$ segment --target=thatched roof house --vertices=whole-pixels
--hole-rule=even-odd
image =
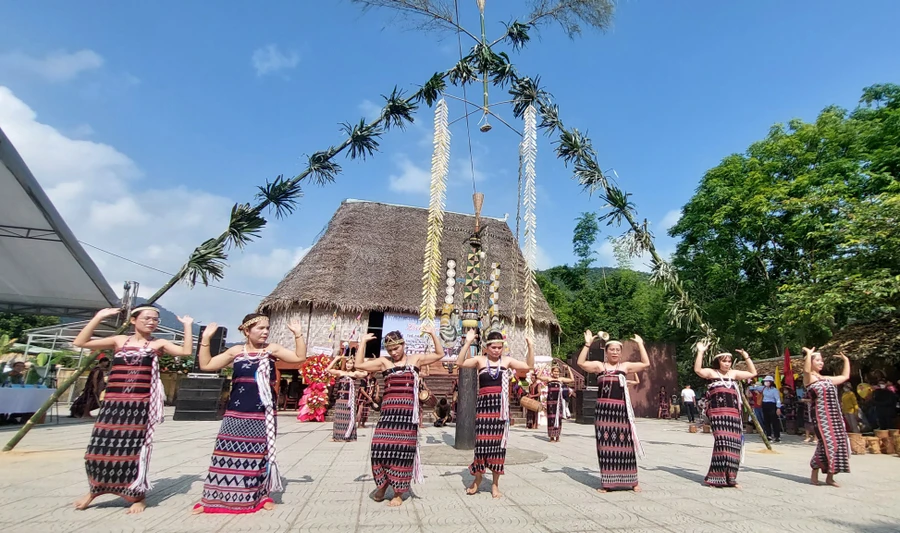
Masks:
[[[834,335],[831,340],[819,349],[825,357],[830,356],[842,351],[852,360],[865,360],[872,366],[877,366],[881,363],[895,363],[900,362],[900,316],[893,314],[871,321],[853,323],[845,327]]]
[[[289,314],[310,324],[310,344],[322,343],[321,334],[323,323],[332,324],[334,311],[339,314],[340,329],[349,331],[358,314],[362,314],[363,325],[368,322],[370,313],[395,313],[418,316],[422,290],[422,270],[428,211],[422,208],[346,199],[333,216],[324,233],[303,259],[260,304],[259,309],[271,315],[277,333],[277,323]],[[521,290],[515,295],[516,279],[523,280],[525,261],[505,220],[482,217],[482,246],[486,256],[483,262],[483,277],[488,278],[491,262],[499,262],[501,266],[499,307],[502,318],[510,325],[515,318],[520,330],[524,319],[524,300]],[[454,258],[461,277],[469,247],[467,240],[474,230],[475,216],[448,212],[444,215],[444,228],[441,249],[443,262]],[[550,335],[559,329],[558,320],[537,288],[537,296],[535,317],[537,353],[550,353]],[[456,308],[462,303],[462,290],[456,290]],[[511,339],[515,352],[519,339]]]

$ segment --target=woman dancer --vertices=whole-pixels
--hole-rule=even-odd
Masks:
[[[736,479],[741,462],[743,446],[742,403],[740,393],[740,381],[752,379],[757,375],[756,367],[747,352],[740,350],[735,351],[743,357],[749,371],[739,371],[732,368],[733,356],[726,352],[717,354],[713,359],[709,368],[702,368],[703,357],[708,348],[708,344],[702,341],[697,343],[697,353],[694,364],[694,371],[699,377],[709,380],[707,395],[708,399],[706,411],[714,438],[713,452],[709,470],[703,482],[711,487],[731,487],[740,488]]]
[[[192,352],[192,317],[186,316],[177,318],[184,326],[184,343],[180,346],[169,341],[151,337],[159,323],[159,311],[153,306],[141,306],[132,310],[129,319],[135,331],[131,336],[120,335],[99,339],[91,339],[94,331],[104,319],[118,315],[122,310],[113,308],[100,310],[72,342],[76,347],[98,350],[110,349],[115,351],[103,402],[92,432],[85,459],[90,492],[75,503],[75,509],[85,510],[96,497],[105,494],[114,494],[131,503],[128,514],[140,513],[146,508],[145,495],[152,487],[148,477],[155,426],[163,421],[164,394],[159,372],[158,357],[164,353],[174,356],[188,357]]]
[[[641,362],[620,362],[623,344],[616,340],[610,340],[605,343],[605,358],[603,362],[586,360],[591,345],[594,341],[594,335],[588,330],[584,334],[585,343],[579,355],[578,364],[585,372],[598,374],[598,394],[595,412],[595,430],[599,466],[601,477],[601,486],[597,491],[624,490],[641,491],[638,481],[636,454],[644,455],[636,433],[626,377],[630,373],[641,372],[650,366],[649,359],[642,338],[638,335],[633,336],[640,352]],[[601,332],[601,338],[607,334]]]
[[[542,383],[534,372],[530,372],[531,380],[526,397],[532,399],[539,401],[542,394]],[[526,425],[527,429],[537,429],[539,426],[539,412],[528,409],[526,409]]]
[[[810,479],[813,485],[819,485],[818,476],[820,470],[827,473],[825,484],[836,487],[840,486],[833,480],[836,473],[849,473],[849,442],[841,411],[837,387],[850,379],[850,361],[843,352],[834,356],[843,359],[843,370],[840,376],[824,376],[820,373],[824,366],[822,355],[814,349],[804,348],[805,357],[804,368],[804,384],[811,402],[810,409],[816,422],[815,428],[818,438],[818,442],[810,464],[812,470]]]
[[[295,351],[267,342],[270,324],[267,315],[253,313],[245,316],[239,328],[245,337],[245,343],[230,348],[215,356],[211,356],[210,341],[219,326],[211,322],[204,331],[198,353],[200,369],[213,372],[233,365],[231,393],[215,444],[200,503],[194,505],[193,514],[208,513],[243,514],[275,508],[269,493],[283,490],[277,462],[275,442],[277,431],[275,407],[275,359],[296,364],[306,361],[306,343],[302,335],[303,326],[297,321],[287,326],[294,336]]]
[[[470,347],[476,336],[475,329],[470,329],[466,335],[465,342],[460,350],[459,363],[460,368],[477,368],[479,385],[476,407],[474,460],[469,467],[470,474],[474,476],[474,481],[466,490],[466,494],[473,495],[477,493],[486,469],[490,469],[492,473],[492,487],[491,491],[493,498],[500,498],[499,480],[504,471],[509,424],[509,385],[512,371],[519,370],[527,372],[534,367],[534,356],[533,341],[526,336],[527,354],[525,363],[502,354],[506,343],[501,332],[489,332],[485,344],[485,354],[467,359]]]
[[[338,357],[333,359],[327,370],[329,374],[338,378],[335,388],[337,401],[334,408],[333,423],[333,442],[345,441],[354,443],[357,439],[358,392],[361,388],[358,380],[366,377],[368,373],[361,371],[355,371],[355,360]],[[338,361],[342,361],[342,369],[338,370],[333,368]]]
[[[561,432],[562,420],[564,417],[564,400],[562,396],[564,386],[574,384],[574,379],[571,368],[567,366],[568,373],[568,377],[564,378],[560,377],[560,370],[558,365],[554,365],[551,369],[551,373],[550,377],[538,377],[547,385],[547,398],[546,402],[547,414],[547,429],[550,442],[559,442]]]
[[[658,419],[669,419],[670,405],[670,400],[667,392],[665,386],[661,386],[658,395]]]
[[[356,353],[356,368],[369,372],[383,372],[385,388],[381,402],[380,418],[372,437],[371,451],[372,471],[377,488],[373,495],[375,501],[384,501],[388,486],[393,489],[393,497],[387,504],[392,507],[403,505],[402,495],[409,491],[412,479],[419,483],[423,482],[418,447],[419,409],[419,368],[439,361],[443,356],[443,348],[431,325],[425,324],[422,331],[431,336],[435,350],[431,353],[406,355],[405,342],[399,331],[393,331],[385,335],[384,344],[389,356],[363,362],[366,344],[376,338],[369,333],[364,336]]]

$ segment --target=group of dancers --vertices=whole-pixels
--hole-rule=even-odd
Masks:
[[[192,512],[241,514],[274,509],[271,493],[283,490],[276,449],[275,359],[296,364],[305,362],[307,347],[299,321],[288,326],[294,337],[294,350],[269,342],[269,317],[255,313],[246,315],[239,328],[246,341],[212,357],[209,342],[219,326],[212,322],[205,328],[198,351],[199,367],[209,372],[233,366],[230,397],[213,450],[200,501]],[[92,339],[95,328],[105,319],[121,313],[119,309],[100,310],[75,339],[76,347],[115,351],[104,401],[94,426],[85,457],[90,492],[75,503],[76,509],[86,509],[98,495],[113,494],[131,503],[128,513],[143,512],[146,494],[152,487],[148,474],[156,425],[163,420],[164,395],[159,377],[158,357],[164,353],[175,356],[191,356],[193,319],[179,316],[184,326],[184,345],[152,337],[160,321],[157,308],[143,305],[130,313],[134,334]],[[335,369],[337,358],[327,370],[337,378],[334,440],[355,440],[360,381],[369,374],[382,373],[385,388],[380,401],[380,416],[371,441],[371,468],[376,487],[374,501],[388,500],[388,506],[400,506],[412,482],[423,482],[419,445],[421,368],[439,361],[444,356],[440,338],[428,324],[422,330],[432,338],[434,352],[408,355],[402,334],[395,331],[383,336],[387,356],[364,360],[365,345],[377,338],[369,333],[361,339],[354,359]],[[586,330],[577,365],[586,372],[598,374],[595,432],[601,484],[597,491],[628,490],[639,492],[637,457],[644,455],[636,430],[626,376],[647,370],[651,363],[640,335],[633,336],[640,352],[640,362],[621,361],[623,342],[603,339]],[[510,422],[510,385],[513,374],[534,369],[534,342],[527,337],[527,354],[524,362],[504,354],[506,343],[501,332],[488,333],[480,356],[468,356],[477,334],[468,330],[456,364],[478,370],[474,458],[468,470],[474,478],[465,493],[475,495],[487,470],[492,472],[491,496],[500,499],[499,481],[504,469]],[[698,343],[694,371],[709,382],[709,416],[714,438],[712,459],[705,483],[714,487],[738,487],[736,480],[743,452],[740,382],[757,374],[747,352],[738,350],[750,370],[734,370],[731,353],[717,353],[708,369],[701,366],[708,345]],[[849,379],[849,362],[845,356],[842,376],[822,376],[822,354],[807,348],[804,375],[816,412],[819,443],[811,463],[813,484],[818,484],[818,472],[827,473],[826,483],[835,486],[834,474],[849,471],[849,447],[835,387]],[[548,385],[548,432],[551,442],[559,442],[562,421],[562,389],[573,377],[561,378],[558,366],[544,380]],[[586,361],[593,344],[602,343],[604,361]]]

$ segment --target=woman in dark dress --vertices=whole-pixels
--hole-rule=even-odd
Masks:
[[[474,459],[469,468],[470,474],[474,476],[474,481],[465,492],[471,496],[477,493],[486,470],[490,469],[492,473],[492,498],[500,498],[499,480],[504,471],[509,424],[509,385],[514,372],[518,370],[527,372],[534,367],[534,354],[533,343],[530,338],[526,338],[527,348],[526,362],[503,355],[506,342],[501,333],[495,331],[488,334],[485,344],[484,355],[467,358],[470,347],[476,336],[475,329],[467,331],[465,342],[460,350],[459,363],[460,368],[476,368],[478,372],[478,393],[476,407]]]
[[[303,326],[297,321],[287,326],[294,336],[295,352],[267,341],[269,333],[269,318],[265,315],[255,313],[245,316],[239,329],[247,339],[242,345],[234,346],[215,356],[211,356],[210,341],[219,326],[211,322],[204,331],[198,354],[200,369],[206,371],[215,371],[233,365],[231,392],[226,410],[214,448],[200,503],[194,505],[193,514],[208,513],[243,514],[275,509],[270,493],[283,490],[276,454],[277,423],[275,410],[276,359],[299,365],[306,360],[306,344],[302,334]]]
[[[571,368],[567,366],[569,376],[564,378],[560,376],[560,370],[558,365],[554,365],[551,369],[551,375],[548,377],[539,377],[547,386],[546,408],[547,416],[547,429],[550,442],[558,442],[561,434],[562,421],[565,417],[565,410],[563,394],[564,388],[575,383]]]
[[[848,437],[842,414],[840,400],[837,388],[850,379],[850,362],[846,355],[840,353],[835,356],[843,359],[843,368],[840,376],[825,376],[820,373],[824,366],[822,355],[814,349],[804,348],[805,357],[804,368],[804,381],[810,401],[810,410],[815,420],[815,428],[818,438],[817,445],[810,463],[812,485],[819,485],[818,477],[820,470],[827,474],[825,484],[838,487],[833,476],[838,473],[849,473],[849,458],[850,454]]]
[[[184,326],[184,344],[180,346],[164,339],[154,339],[152,335],[159,325],[159,310],[151,306],[141,306],[132,310],[129,319],[134,329],[134,334],[92,339],[93,332],[104,319],[114,317],[123,311],[115,308],[100,310],[81,331],[72,343],[77,347],[98,350],[115,350],[104,399],[84,458],[91,491],[75,503],[75,509],[85,510],[96,497],[105,494],[115,494],[130,503],[128,514],[141,513],[146,508],[145,495],[152,487],[149,477],[149,465],[152,454],[155,426],[163,421],[164,393],[159,371],[158,357],[164,353],[174,356],[188,357],[192,352],[192,317],[186,316],[177,318]]]
[[[377,487],[372,496],[374,500],[379,502],[385,499],[388,487],[393,488],[393,497],[387,504],[392,507],[402,506],[404,494],[408,492],[412,481],[420,483],[424,480],[418,451],[419,407],[419,368],[439,361],[443,356],[443,348],[431,325],[425,324],[422,331],[431,336],[435,352],[420,354],[406,354],[404,339],[398,330],[384,335],[384,346],[389,355],[364,362],[365,344],[377,338],[369,333],[364,336],[356,353],[356,368],[370,373],[383,372],[385,388],[381,401],[380,419],[374,430],[371,447],[372,472]]]
[[[327,370],[331,375],[336,377],[337,381],[334,386],[336,399],[333,416],[333,432],[332,441],[336,442],[340,441],[353,442],[357,440],[358,399],[361,386],[360,380],[367,376],[367,372],[355,371],[355,360],[338,357],[333,359]],[[338,361],[342,361],[342,370],[333,368]]]
[[[715,355],[708,369],[702,367],[703,357],[709,345],[704,342],[698,342],[694,370],[697,375],[709,381],[707,393],[708,402],[706,412],[713,432],[714,444],[710,467],[703,483],[715,487],[740,487],[736,481],[743,453],[743,434],[741,388],[741,382],[755,377],[757,373],[754,365],[746,351],[737,350],[747,365],[749,371],[739,371],[732,368],[733,356],[726,352]]]
[[[101,396],[106,387],[105,377],[111,366],[111,361],[107,355],[100,355],[95,366],[88,375],[84,389],[77,399],[73,402],[70,408],[71,417],[80,418],[89,418],[91,411],[99,408],[101,404]]]
[[[641,337],[635,334],[634,341],[638,344],[641,362],[622,362],[621,357],[623,345],[620,341],[610,340],[605,342],[605,361],[586,361],[588,352],[596,337],[589,331],[584,333],[585,343],[578,357],[578,364],[585,372],[598,374],[598,393],[595,411],[595,437],[602,486],[597,491],[624,490],[642,491],[638,482],[637,455],[643,456],[643,450],[637,437],[627,382],[627,374],[641,372],[650,366],[649,359]],[[609,336],[601,332],[601,341]]]

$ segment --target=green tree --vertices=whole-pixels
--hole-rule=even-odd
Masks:
[[[673,261],[686,290],[697,300],[726,347],[742,346],[769,356],[779,356],[785,345],[819,344],[849,321],[895,310],[898,303],[897,172],[900,167],[900,88],[891,84],[865,88],[860,107],[851,113],[834,106],[824,109],[812,124],[797,120],[773,126],[764,140],[752,144],[745,153],[731,155],[705,174],[696,193],[684,208],[683,217],[669,232],[681,239]]]
[[[35,328],[59,324],[59,317],[26,314],[10,313],[0,313],[0,335],[5,334],[12,338],[21,338],[24,331]]]
[[[594,248],[599,230],[599,225],[596,215],[590,212],[584,212],[576,219],[577,223],[574,231],[573,242],[574,253],[579,260],[575,267],[585,269],[591,266],[595,261],[594,257],[596,254]]]

